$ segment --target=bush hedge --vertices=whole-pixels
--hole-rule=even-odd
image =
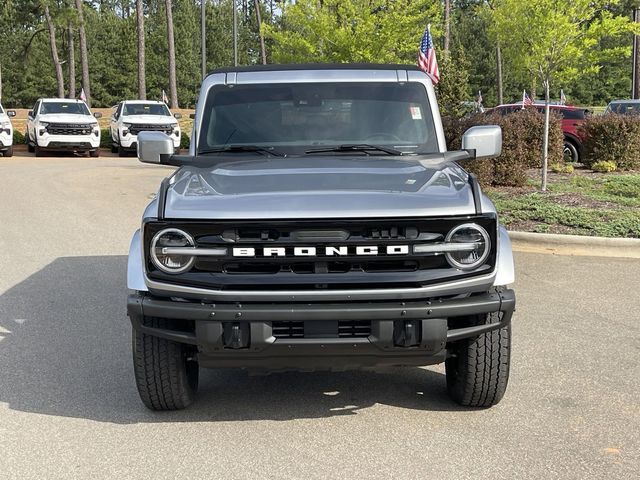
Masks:
[[[180,148],[182,149],[186,149],[188,150],[190,146],[190,138],[188,134],[184,132],[183,131],[181,135]]]
[[[25,144],[26,142],[26,138],[24,134],[15,128],[13,131],[13,145],[21,144]]]
[[[112,145],[112,143],[111,132],[109,128],[104,128],[106,129],[101,129],[100,146],[101,148],[110,149],[111,149]]]
[[[585,135],[583,164],[591,169],[595,163],[606,162],[614,162],[618,170],[631,170],[640,169],[640,117],[623,115],[609,114],[607,115],[590,117],[581,127]]]
[[[476,125],[498,125],[502,128],[503,136],[502,154],[498,158],[486,160],[479,160],[465,163],[464,167],[478,176],[480,182],[484,185],[521,186],[527,182],[527,170],[531,168],[541,168],[544,125],[544,116],[532,108],[527,108],[505,115],[494,113],[479,114],[459,119],[443,119],[446,140],[449,151],[461,148],[461,137],[467,129]],[[560,118],[552,113],[550,120],[548,164],[563,163],[563,135]]]

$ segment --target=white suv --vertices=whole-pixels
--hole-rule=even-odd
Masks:
[[[30,152],[35,151],[36,156],[42,156],[47,151],[57,151],[87,153],[93,157],[99,157],[100,135],[100,129],[96,119],[101,117],[100,112],[93,115],[84,101],[72,99],[39,99],[35,104],[33,110],[29,112],[27,123],[27,145]]]
[[[5,111],[1,104],[0,107],[0,152],[5,157],[11,157],[13,154],[13,128],[9,117],[15,117],[16,113],[14,110]]]
[[[111,119],[110,127],[112,142],[112,152],[124,156],[129,152],[135,152],[137,148],[137,134],[142,131],[159,131],[168,134],[173,142],[176,153],[180,152],[181,130],[177,120],[182,117],[180,113],[172,114],[165,103],[158,101],[129,100],[120,102],[116,107]]]

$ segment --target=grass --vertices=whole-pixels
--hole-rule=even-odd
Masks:
[[[553,176],[547,193],[537,192],[531,184],[520,189],[506,188],[489,188],[487,192],[496,205],[502,221],[507,227],[513,230],[613,237],[631,237],[640,238],[640,174],[608,175],[581,174]]]

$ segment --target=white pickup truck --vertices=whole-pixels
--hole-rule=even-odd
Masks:
[[[14,110],[9,110],[5,111],[1,104],[0,106],[0,152],[5,157],[11,157],[13,154],[13,128],[9,117],[15,117],[16,113]]]
[[[39,99],[29,113],[27,123],[27,143],[29,152],[35,152],[36,156],[43,156],[48,151],[60,151],[74,153],[88,153],[92,157],[99,157],[100,135],[100,130],[97,119],[102,116],[99,112],[93,115],[84,101],[72,99]]]
[[[179,153],[181,138],[181,130],[177,121],[181,116],[180,112],[172,115],[165,103],[158,101],[129,100],[121,102],[117,105],[111,118],[110,127],[112,142],[112,153],[118,153],[121,157],[130,152],[135,152],[137,147],[137,134],[142,131],[159,131],[165,133],[172,139],[176,153]]]

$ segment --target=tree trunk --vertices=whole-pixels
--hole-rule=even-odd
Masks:
[[[550,99],[549,90],[549,81],[548,79],[543,82],[545,93],[545,120],[544,127],[543,150],[542,175],[541,178],[541,189],[544,193],[547,189],[547,177],[548,157],[549,135],[549,124],[550,108],[549,103]]]
[[[203,81],[206,76],[207,71],[206,62],[206,4],[206,0],[201,0],[201,56],[202,78]]]
[[[497,87],[497,100],[499,105],[504,103],[503,100],[503,79],[502,68],[501,47],[499,41],[496,47],[496,65]]]
[[[260,43],[260,46],[263,66],[267,64],[264,37],[261,26],[261,15],[259,2],[258,0],[254,0],[255,4],[256,13]]]
[[[640,35],[634,35],[633,40],[633,55],[632,88],[632,99],[640,99]],[[633,19],[635,23],[640,23],[640,8],[634,8],[633,15]]]
[[[89,106],[91,105],[91,95],[90,86],[89,69],[87,45],[83,11],[83,0],[75,0],[76,8],[78,12],[78,17],[79,23],[78,27],[79,31],[80,55],[82,75],[82,88],[86,97],[86,101]]]
[[[444,15],[444,27],[445,31],[444,40],[444,52],[448,53],[450,46],[450,21],[451,5],[450,0],[445,0]]]
[[[69,98],[73,99],[76,98],[76,87],[75,64],[75,56],[74,39],[73,30],[69,24],[68,33],[68,67],[69,85],[68,90],[69,94]]]
[[[166,10],[167,27],[169,66],[169,84],[171,108],[175,109],[179,108],[178,105],[176,70],[174,31],[172,12],[172,0],[165,0]]]
[[[237,15],[236,0],[232,0],[232,5],[233,13],[232,11],[233,25],[233,44],[234,62],[234,66],[238,66],[238,42]],[[283,13],[284,15],[284,10]]]
[[[146,100],[146,83],[145,60],[145,38],[144,15],[144,7],[143,0],[136,0],[137,35],[138,39],[137,49],[138,63],[138,95],[139,99]]]
[[[64,81],[61,64],[58,55],[56,39],[56,31],[50,13],[48,5],[45,5],[44,11],[49,33],[49,40],[52,59],[56,73],[58,97],[63,99],[65,95],[64,85]]]

